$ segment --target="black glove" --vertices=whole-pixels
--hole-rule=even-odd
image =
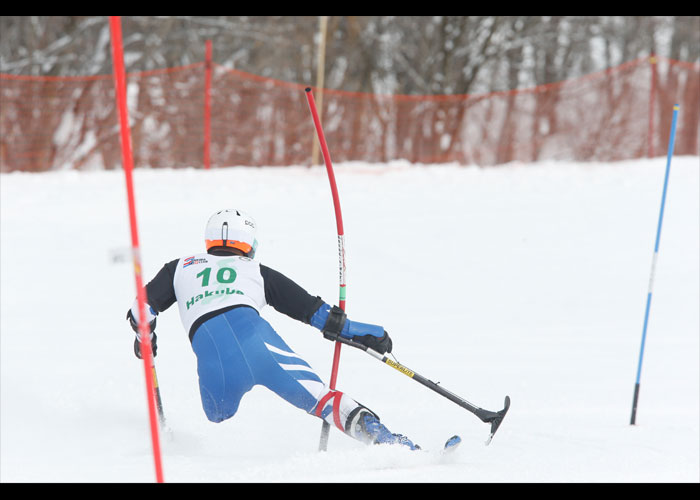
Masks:
[[[130,325],[136,334],[136,337],[134,341],[134,352],[137,358],[142,359],[141,354],[140,343],[140,337],[139,324],[135,319],[130,308],[127,313],[126,317],[129,321]],[[156,321],[156,317],[149,323],[152,351],[154,358],[156,355],[157,349],[157,345],[156,343],[157,337],[155,333]]]
[[[134,341],[134,353],[138,359],[142,359],[141,350],[141,342],[138,334],[137,334]],[[152,332],[150,337],[151,339],[151,348],[154,358],[157,354],[157,337],[155,333],[156,332]]]
[[[380,354],[391,353],[392,349],[392,341],[387,332],[385,330],[382,338],[372,335],[357,335],[352,337],[352,340],[356,342],[364,345]]]
[[[140,334],[139,325],[135,319],[130,308],[127,313],[126,317],[129,321],[132,328],[137,335]],[[154,318],[149,324],[150,329],[150,333],[153,333],[155,331],[156,323],[156,318]]]
[[[358,322],[349,320],[343,310],[337,306],[329,307],[328,304],[320,307],[311,320],[311,324],[322,330],[325,339],[334,341],[341,337],[348,339],[363,345],[381,354],[388,352],[390,353],[392,349],[392,342],[388,334],[382,326]]]

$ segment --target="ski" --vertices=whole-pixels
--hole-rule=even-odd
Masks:
[[[453,452],[458,448],[462,441],[460,435],[453,435],[444,443],[443,448],[439,450],[439,454],[444,455],[449,454]],[[422,451],[430,453],[436,451],[430,449],[426,450],[416,443],[414,451]]]
[[[452,453],[458,448],[462,441],[460,435],[454,435],[447,440],[444,445],[442,452],[443,454],[448,453]]]

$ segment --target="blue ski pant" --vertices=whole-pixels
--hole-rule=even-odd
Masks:
[[[328,397],[333,394],[310,365],[293,351],[257,311],[249,307],[238,307],[217,315],[201,324],[193,336],[192,346],[197,358],[197,367],[202,405],[207,418],[213,422],[222,422],[236,414],[243,395],[257,385],[265,386],[296,407],[324,419],[338,427],[344,426],[350,414],[354,414],[361,405],[338,391],[338,398]],[[322,409],[316,412],[320,402]]]

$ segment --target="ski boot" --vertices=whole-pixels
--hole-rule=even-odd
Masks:
[[[414,443],[406,436],[399,434],[392,433],[382,424],[377,416],[364,410],[360,415],[358,421],[362,440],[372,444],[397,444],[405,446],[412,450],[421,450],[420,446]]]

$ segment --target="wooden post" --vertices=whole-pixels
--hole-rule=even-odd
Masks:
[[[317,106],[319,115],[322,116],[323,92],[325,69],[325,51],[328,16],[319,16],[319,40],[317,62],[317,69],[316,88],[318,93]],[[317,141],[313,141],[312,150],[312,157],[311,166],[318,164],[319,150],[319,145]]]
[[[204,155],[203,162],[205,170],[210,168],[210,153],[211,131],[211,107],[210,98],[212,71],[212,44],[211,40],[207,40],[205,46],[205,95],[204,118]]]
[[[655,54],[651,53],[649,60],[651,73],[649,104],[649,108],[648,115],[649,113],[648,130],[648,157],[653,158],[655,153],[654,142],[654,119],[656,95],[657,65],[657,60]]]

